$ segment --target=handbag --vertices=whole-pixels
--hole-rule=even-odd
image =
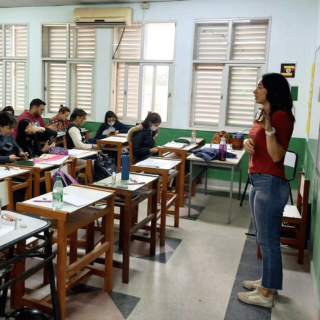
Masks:
[[[99,152],[98,154],[97,152],[97,158],[94,162],[94,176],[95,182],[98,181],[102,180],[108,177],[112,176],[113,172],[118,173],[118,170],[116,165],[115,164],[115,160]]]
[[[48,152],[49,154],[62,155],[68,155],[68,149],[60,147],[51,147]]]
[[[72,184],[79,184],[71,175],[65,172],[59,170],[55,173],[54,173],[52,177],[52,181],[53,185],[55,184],[57,176],[60,176],[63,186],[64,187],[68,186]]]
[[[223,137],[226,139],[226,143],[228,143],[229,138],[228,137],[228,133],[225,131],[219,131],[221,132],[217,132],[213,137],[211,143],[214,144],[220,144],[222,136]]]

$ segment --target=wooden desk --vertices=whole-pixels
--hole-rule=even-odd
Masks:
[[[204,146],[205,142],[204,138],[196,138],[196,144],[197,148]],[[184,139],[188,140],[191,144],[191,137],[181,137],[177,139]]]
[[[31,167],[31,166],[16,165],[6,164],[8,165],[17,167],[22,169],[26,169],[30,170],[33,176],[33,196],[35,197],[40,195],[40,183],[45,181],[45,179],[43,175],[42,174],[43,172],[54,168],[58,166],[53,164],[35,163],[35,165]]]
[[[10,210],[14,210],[14,205],[13,192],[20,189],[25,188],[25,199],[30,199],[32,194],[32,181],[31,170],[27,169],[22,169],[15,167],[10,164],[5,165],[0,165],[0,190],[1,194],[2,206],[6,206],[6,209]],[[20,182],[12,182],[12,177],[22,177],[24,181]],[[8,168],[9,170],[5,169]]]
[[[0,285],[0,290],[4,290],[1,298],[0,307],[0,316],[5,316],[5,311],[8,286],[11,286],[11,305],[14,309],[16,305],[28,306],[25,299],[25,279],[40,269],[47,265],[49,269],[50,287],[52,304],[47,304],[51,309],[55,320],[59,320],[60,318],[57,298],[55,285],[54,272],[52,261],[56,255],[52,253],[49,232],[50,222],[45,220],[9,211],[3,211],[1,212],[11,214],[20,219],[17,224],[18,228],[11,231],[1,236],[0,241],[0,251],[9,250],[7,261],[0,263],[0,270],[6,269],[14,265],[11,279],[10,276],[10,271],[5,274],[5,283]],[[27,250],[25,243],[27,239],[34,237],[42,240],[41,244]],[[25,258],[36,258],[44,259],[26,271],[25,269]],[[14,225],[14,222],[10,222],[3,219],[1,225]],[[27,225],[27,228],[20,228],[21,224]],[[38,250],[45,248],[44,253]],[[44,235],[40,235],[43,231]]]
[[[121,173],[116,174],[116,185],[111,184],[112,178],[110,177],[99,181],[93,184],[101,188],[114,190],[117,196],[122,197],[124,201],[120,202],[121,199],[115,199],[115,206],[120,206],[119,247],[123,247],[123,260],[122,262],[114,260],[113,266],[122,269],[122,283],[129,283],[130,244],[131,239],[150,243],[150,255],[155,255],[156,241],[157,206],[158,176],[154,175],[138,174],[134,174],[130,173],[130,178],[137,181],[145,182],[144,184],[136,185],[127,185],[128,189],[120,189],[115,186],[127,184],[126,183],[133,181],[125,180],[121,180]],[[135,215],[137,207],[140,203],[148,198],[148,214],[146,218],[141,221],[137,222]],[[141,229],[150,230],[150,238],[136,235],[134,234]],[[135,199],[135,194],[142,189],[149,189],[147,194],[142,194]],[[146,226],[151,220],[151,227]]]
[[[108,150],[108,146],[115,146],[115,150],[117,151],[117,167],[118,171],[121,171],[121,155],[123,147],[128,147],[128,141],[126,137],[111,136],[111,137],[106,138],[99,140],[97,140],[97,149],[100,150],[101,150],[101,144],[104,144],[104,149]]]
[[[174,226],[179,228],[179,193],[175,194],[169,194],[172,196],[168,202],[167,198],[168,194],[167,187],[168,181],[177,176],[177,182],[176,186],[179,191],[181,187],[180,185],[181,177],[180,179],[181,171],[181,161],[177,160],[169,160],[162,158],[149,158],[149,159],[139,162],[131,166],[130,170],[134,172],[145,171],[143,172],[157,174],[162,176],[161,206],[160,227],[159,231],[160,233],[160,246],[164,246],[165,244],[166,214],[170,214],[174,215]],[[174,202],[176,208],[172,211],[168,210]],[[169,175],[169,170],[173,170],[171,169],[175,168],[175,172]],[[152,167],[152,163],[159,168]]]
[[[228,224],[232,223],[231,222],[232,199],[233,187],[233,180],[235,171],[240,171],[239,184],[239,197],[240,199],[241,190],[242,170],[241,166],[242,162],[242,158],[245,152],[244,150],[233,150],[237,154],[237,158],[227,158],[226,161],[214,160],[205,163],[204,159],[197,157],[192,154],[186,158],[190,161],[190,174],[189,185],[190,189],[193,181],[194,181],[204,172],[206,173],[205,184],[205,195],[207,192],[207,170],[210,169],[226,170],[231,172],[230,186],[229,199],[230,203],[228,219]],[[191,204],[191,195],[189,192],[188,215],[190,218]],[[202,148],[208,147],[207,148],[211,145],[206,145]]]
[[[93,274],[104,278],[104,290],[111,293],[112,287],[113,240],[114,200],[114,195],[112,191],[107,192],[97,188],[85,186],[72,185],[64,188],[64,193],[71,194],[90,200],[90,204],[78,207],[65,203],[62,210],[52,210],[52,203],[34,202],[35,199],[40,200],[44,197],[49,200],[52,200],[52,193],[48,193],[42,196],[21,203],[17,203],[17,210],[21,212],[29,212],[41,216],[57,220],[57,289],[61,318],[62,320],[66,319],[65,309],[66,305],[66,292],[81,281],[86,275]],[[102,226],[104,234],[101,241],[101,245],[94,248],[94,237],[89,237],[92,242],[86,255],[77,260],[77,256],[70,244],[70,265],[67,267],[67,235],[72,235],[76,234],[78,229],[85,227],[101,217],[103,218]],[[105,252],[105,269],[90,264]],[[105,208],[92,206],[95,203],[102,200],[106,200],[107,204]],[[48,301],[51,297],[47,297],[41,301]]]
[[[178,190],[179,196],[179,203],[180,207],[184,207],[184,191],[185,177],[185,173],[186,159],[191,150],[197,148],[197,145],[193,144],[191,144],[183,148],[175,148],[163,146],[159,147],[158,150],[159,157],[163,157],[163,152],[170,152],[169,156],[171,160],[172,159],[180,159],[181,161],[181,166],[180,171],[181,169],[180,180],[180,190]],[[189,193],[191,193],[191,189],[189,189]]]

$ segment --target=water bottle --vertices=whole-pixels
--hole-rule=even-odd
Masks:
[[[226,161],[227,146],[225,138],[222,137],[221,140],[219,147],[219,160],[222,161]]]
[[[54,210],[58,210],[62,209],[63,205],[63,187],[60,176],[56,176],[56,181],[53,187],[53,191],[52,193],[53,197],[52,198],[52,206]]]
[[[128,155],[123,155],[121,156],[122,166],[122,170],[121,179],[124,180],[129,180],[129,167],[130,163],[128,162],[130,162],[129,157]]]
[[[191,144],[196,144],[196,131],[194,130],[192,131],[191,140]]]
[[[115,185],[116,183],[116,173],[114,172],[113,171],[111,181],[112,185]]]

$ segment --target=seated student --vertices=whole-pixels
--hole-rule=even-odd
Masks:
[[[55,125],[58,131],[66,131],[66,130],[70,123],[68,119],[68,118],[70,114],[70,110],[68,107],[61,105],[59,110],[58,115],[55,116],[51,118],[48,124],[49,125]]]
[[[72,122],[69,125],[66,132],[66,137],[67,147],[68,149],[79,148],[90,149],[95,148],[98,146],[95,144],[91,144],[86,141],[85,135],[81,133],[80,126],[83,125],[86,121],[87,117],[87,113],[84,110],[80,109],[75,109],[72,114],[73,118]]]
[[[7,106],[1,111],[5,111],[9,113],[13,116],[14,116],[14,110],[12,106]]]
[[[30,102],[30,106],[29,110],[26,110],[22,113],[21,113],[17,119],[17,123],[18,123],[23,119],[27,119],[31,120],[34,124],[41,127],[46,128],[46,125],[41,115],[42,115],[43,112],[45,108],[46,103],[40,99],[34,99]],[[57,130],[56,126],[52,124],[48,126],[48,128],[53,130]],[[12,135],[16,138],[17,134],[17,129],[16,127]]]
[[[161,118],[159,114],[150,112],[147,116],[145,120],[139,125],[130,129],[127,136],[128,141],[132,141],[133,155],[134,159],[133,160],[133,164],[146,159],[150,156],[154,156],[158,155],[158,149],[155,145],[155,137],[158,132],[158,128],[161,123]]]
[[[96,143],[98,139],[103,139],[112,135],[122,133],[127,133],[129,129],[129,127],[119,121],[115,113],[111,111],[107,111],[105,115],[105,121],[99,128],[94,138],[89,139],[89,142],[94,143]]]
[[[48,128],[45,128],[37,126],[29,119],[23,119],[18,123],[17,132],[17,136],[16,140],[17,144],[22,147],[23,151],[28,152],[29,156],[32,158],[40,156],[44,153],[48,152],[50,148],[56,145],[53,143],[49,146],[49,139],[52,135],[56,136],[57,132]],[[41,148],[40,141],[46,141],[45,145]]]
[[[24,152],[13,138],[12,133],[17,123],[16,121],[10,113],[2,111],[0,114],[0,164],[3,164],[15,161],[21,159],[27,159],[28,153]]]

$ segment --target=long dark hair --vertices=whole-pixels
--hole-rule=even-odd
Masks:
[[[28,136],[25,131],[27,126],[31,123],[32,123],[32,121],[28,119],[22,119],[18,124],[17,130],[17,134],[16,141],[19,146],[25,151],[26,151],[26,137]]]
[[[143,122],[141,123],[145,129],[150,129],[150,127],[149,122],[154,123],[161,123],[162,121],[160,115],[158,113],[150,112],[149,112],[147,116]]]
[[[13,128],[15,127],[17,123],[14,117],[9,113],[5,111],[1,111],[0,114],[0,126],[4,127],[5,126],[10,126],[8,127]]]
[[[71,118],[70,116],[70,121],[72,121],[76,120],[77,117],[81,117],[80,118],[85,116],[88,114],[82,109],[75,108],[72,113]]]
[[[262,83],[267,92],[266,98],[270,104],[271,111],[270,114],[271,115],[279,110],[285,111],[289,116],[294,123],[295,119],[292,111],[293,107],[293,103],[289,84],[285,77],[278,73],[269,73],[262,76]]]
[[[106,111],[105,117],[104,124],[107,129],[109,126],[107,119],[110,118],[115,118],[115,122],[118,122],[118,118],[114,112],[112,111],[108,111],[107,113]]]

